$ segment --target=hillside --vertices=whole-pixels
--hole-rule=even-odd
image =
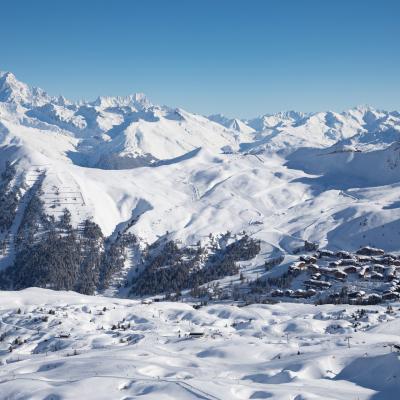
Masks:
[[[104,291],[111,295],[135,293],[134,287],[148,266],[171,267],[171,260],[156,259],[170,244],[173,270],[180,279],[194,279],[200,284],[217,278],[223,286],[239,279],[239,269],[250,282],[262,273],[265,260],[285,255],[284,265],[291,263],[293,251],[308,241],[327,249],[356,251],[360,246],[373,246],[395,253],[400,251],[400,207],[398,196],[400,177],[400,113],[359,107],[339,113],[333,112],[300,113],[291,111],[244,120],[217,115],[206,117],[183,110],[153,104],[142,93],[126,97],[101,97],[92,102],[72,102],[62,97],[52,97],[19,81],[10,73],[0,73],[0,155],[2,175],[1,244],[0,268],[3,272],[3,288],[18,288],[31,284],[55,287],[46,264],[44,251],[50,246],[69,246],[66,252],[75,255],[64,268],[75,273],[63,278],[59,289],[78,289],[85,292]],[[34,260],[27,271],[15,270],[27,260]],[[259,246],[258,251],[247,253],[246,246]],[[32,281],[36,266],[42,279]],[[189,277],[181,271],[183,265],[191,271]],[[234,252],[225,251],[226,247],[235,243]],[[33,253],[21,254],[28,247],[38,258],[31,257]],[[207,274],[196,271],[208,267]],[[82,257],[88,264],[83,271]]]
[[[18,399],[108,399],[112,398],[175,399],[320,399],[396,399],[399,387],[399,356],[395,344],[398,340],[399,320],[398,304],[393,309],[382,306],[367,307],[324,305],[317,308],[313,305],[299,304],[253,305],[241,308],[228,303],[211,305],[197,309],[188,304],[166,302],[154,303],[80,295],[75,293],[32,288],[18,292],[0,292],[0,385],[3,398]]]

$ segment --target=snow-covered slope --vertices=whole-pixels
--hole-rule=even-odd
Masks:
[[[216,122],[228,128],[238,132],[245,133],[250,133],[256,131],[247,123],[237,118],[228,118],[221,114],[215,114],[208,116],[209,121],[210,120]]]
[[[65,206],[71,211],[74,225],[91,216],[107,236],[127,227],[142,241],[150,244],[162,237],[179,240],[186,245],[208,240],[209,234],[248,232],[251,237],[261,240],[261,261],[271,255],[289,252],[305,240],[317,242],[323,247],[355,249],[363,245],[374,245],[390,251],[400,251],[400,207],[398,199],[398,189],[400,182],[400,113],[359,107],[341,113],[331,112],[304,113],[284,112],[248,120],[230,119],[217,115],[209,118],[183,110],[154,105],[142,93],[126,97],[101,97],[93,102],[72,102],[62,97],[54,98],[17,80],[11,73],[0,73],[0,158],[3,169],[6,160],[16,164],[17,173],[12,184],[19,185],[21,198],[30,196],[30,188],[41,178],[41,194],[47,214],[58,217]],[[18,229],[18,220],[25,214],[22,201],[15,213],[14,234]],[[2,237],[12,242],[12,231],[6,231]]]
[[[196,310],[189,304],[167,302],[147,304],[134,301],[85,296],[69,292],[53,292],[48,290],[32,288],[19,292],[0,292],[0,392],[2,398],[11,400],[28,399],[183,399],[234,400],[257,399],[325,399],[329,400],[358,399],[397,399],[400,388],[399,356],[393,344],[398,343],[398,331],[400,327],[398,304],[393,305],[393,311],[383,306],[366,307],[325,305],[317,308],[313,305],[297,304],[253,305],[241,308],[231,304],[213,304]]]

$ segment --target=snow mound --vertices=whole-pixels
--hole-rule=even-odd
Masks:
[[[107,399],[113,398],[218,399],[319,399],[342,400],[356,396],[361,399],[395,399],[400,388],[398,353],[390,352],[390,343],[397,343],[397,331],[390,332],[378,331],[386,326],[386,308],[379,306],[363,307],[370,316],[369,327],[354,329],[349,333],[326,333],[325,329],[329,324],[347,322],[359,307],[338,305],[321,306],[317,309],[324,314],[324,318],[313,318],[316,306],[300,304],[254,305],[240,308],[227,304],[206,306],[196,310],[189,304],[163,302],[146,304],[136,301],[85,296],[70,292],[53,292],[49,290],[33,288],[18,292],[0,292],[0,364],[0,389],[3,397],[11,400],[23,398],[42,399],[86,398]],[[397,311],[390,316],[390,323],[399,328],[400,315]],[[265,331],[266,326],[278,326],[277,332]],[[234,329],[240,323],[248,323],[245,330]],[[290,321],[293,325],[289,332],[285,329]],[[202,333],[197,338],[193,332]]]

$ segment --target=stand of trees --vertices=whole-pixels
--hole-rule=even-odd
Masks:
[[[9,267],[0,274],[0,289],[20,289],[33,286],[51,288],[57,290],[73,290],[86,294],[94,294],[97,290],[107,288],[111,275],[123,267],[125,248],[137,239],[131,234],[120,234],[116,241],[108,246],[105,246],[105,239],[99,226],[87,218],[77,229],[73,228],[71,221],[71,214],[66,208],[58,220],[45,214],[43,202],[40,196],[40,188],[32,197],[26,207],[15,241],[15,260],[13,265]]]
[[[13,222],[15,217],[18,204],[18,199],[19,189],[11,184],[16,173],[15,167],[7,161],[5,168],[1,175],[0,192],[0,233],[9,229]]]
[[[15,256],[13,265],[0,272],[0,289],[20,289],[33,286],[51,288],[57,290],[73,290],[86,294],[93,294],[97,291],[106,289],[112,283],[112,279],[124,268],[128,248],[138,248],[139,244],[135,236],[128,233],[121,233],[113,240],[104,237],[99,226],[88,218],[77,227],[73,227],[71,212],[65,208],[59,218],[46,214],[41,192],[41,179],[30,190],[20,225],[14,239]],[[159,241],[142,251],[143,271],[135,281],[126,283],[131,286],[131,294],[142,295],[165,293],[179,293],[184,289],[192,289],[193,293],[201,292],[200,286],[223,277],[237,274],[240,270],[237,262],[251,259],[259,253],[261,244],[244,233],[241,237],[228,244],[232,237],[229,233],[212,242],[212,250],[202,247],[200,243],[195,246],[179,247],[175,241]],[[19,199],[19,190],[14,183],[16,171],[13,165],[7,163],[0,182],[0,231],[8,232],[15,218]]]
[[[131,247],[137,245],[137,240],[136,236],[130,233],[123,234],[118,234],[117,239],[110,244],[106,243],[106,250],[103,255],[102,262],[100,270],[100,280],[99,285],[100,289],[104,289],[108,287],[114,274],[123,269],[126,259],[126,248]]]
[[[259,241],[252,239],[248,235],[244,235],[243,237],[222,249],[216,248],[213,253],[207,254],[206,249],[199,244],[195,247],[185,247],[179,248],[175,242],[169,241],[159,247],[156,257],[151,255],[155,252],[150,252],[145,262],[146,266],[143,272],[135,282],[132,282],[131,294],[138,295],[150,295],[160,293],[177,293],[184,289],[192,289],[193,294],[198,291],[200,294],[199,286],[211,281],[227,276],[235,275],[240,271],[236,261],[241,261],[248,260],[255,257],[260,252],[260,245]]]

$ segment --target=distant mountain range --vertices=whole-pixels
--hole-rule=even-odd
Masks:
[[[137,256],[145,246],[169,240],[189,247],[199,242],[211,247],[210,234],[217,238],[228,232],[233,236],[244,231],[261,245],[259,254],[244,266],[250,277],[263,260],[290,252],[307,240],[333,250],[353,250],[365,245],[377,246],[389,251],[400,251],[400,113],[361,106],[341,112],[304,113],[292,111],[270,114],[247,120],[214,115],[208,117],[183,110],[152,104],[143,93],[124,97],[100,97],[92,102],[72,102],[63,97],[50,97],[45,91],[23,84],[10,72],[0,73],[0,160],[3,173],[2,200],[0,270],[13,265],[18,254],[18,236],[27,226],[27,206],[34,197],[42,200],[42,214],[56,222],[69,209],[72,227],[78,227],[86,220],[94,221],[108,240],[103,244],[105,251],[123,234],[133,234],[139,243],[136,251],[124,249],[124,267],[112,275],[118,284],[141,274],[143,264]],[[37,242],[48,227],[38,218],[31,239]],[[232,243],[232,238],[216,247]]]

